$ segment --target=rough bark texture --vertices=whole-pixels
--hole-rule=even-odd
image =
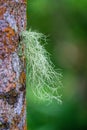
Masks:
[[[0,130],[26,130],[26,110],[25,91],[25,77],[26,79],[25,72],[25,66],[23,56],[20,60],[20,58],[18,55],[18,49],[17,51],[19,40],[19,33],[26,28],[26,1],[24,0],[0,0]]]

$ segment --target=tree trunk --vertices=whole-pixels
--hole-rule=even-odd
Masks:
[[[19,38],[19,33],[26,28],[26,0],[0,0],[0,130],[26,130],[26,109],[25,90],[25,78],[26,80],[25,71],[25,66],[24,59],[22,56],[21,59],[18,55],[18,44],[20,39]]]

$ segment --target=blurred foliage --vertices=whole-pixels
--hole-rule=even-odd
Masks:
[[[61,69],[63,74],[63,104],[59,105],[55,102],[49,105],[45,103],[38,103],[40,102],[34,98],[36,97],[33,96],[29,87],[27,89],[27,115],[28,129],[31,130],[86,130],[87,128],[87,57],[87,4],[87,0],[28,0],[27,11],[27,17],[28,15],[27,24],[28,28],[32,28],[33,30],[37,30],[47,35],[48,37],[48,45],[46,45],[46,49],[51,53],[51,59],[55,65],[56,67]]]

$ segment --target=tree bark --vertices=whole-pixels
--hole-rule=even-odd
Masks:
[[[26,0],[0,0],[0,130],[26,130],[26,109],[25,90],[25,82],[26,78],[25,71],[25,67],[24,58],[22,57],[20,58],[18,54],[18,48],[19,40],[19,35],[22,30],[26,29]]]

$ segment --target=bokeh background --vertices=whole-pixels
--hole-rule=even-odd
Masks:
[[[27,116],[28,130],[87,130],[87,0],[28,0],[27,11],[27,18],[28,16],[27,23],[27,27],[33,29],[31,30],[36,30],[48,36],[48,44],[45,46],[47,50],[51,55],[50,57],[52,61],[55,65],[55,68],[60,68],[63,75],[63,80],[62,78],[63,86],[62,97],[63,103],[64,104],[60,105],[55,102],[49,105],[45,103],[42,103],[35,99],[35,98],[31,92],[29,87],[27,87]]]

